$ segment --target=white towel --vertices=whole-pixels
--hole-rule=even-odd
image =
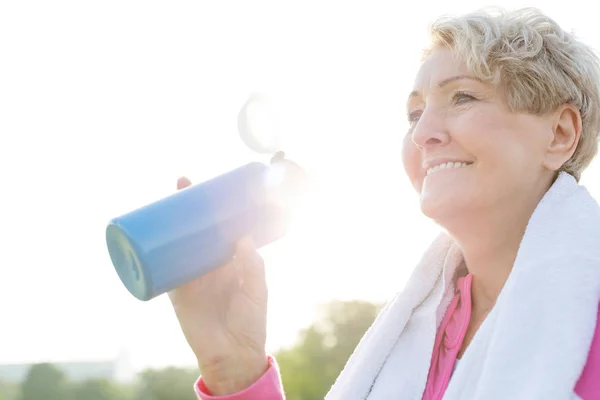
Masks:
[[[573,391],[586,362],[595,328],[600,296],[600,208],[584,187],[578,184],[571,175],[562,172],[534,211],[522,240],[512,271],[493,308],[481,326],[461,359],[461,367],[456,370],[444,395],[445,400],[471,399],[500,400],[561,400],[577,398]],[[448,235],[442,233],[430,247],[413,272],[405,288],[383,310],[363,338],[328,394],[325,400],[420,400],[425,388],[436,332],[453,295],[457,269],[462,261],[460,249]]]

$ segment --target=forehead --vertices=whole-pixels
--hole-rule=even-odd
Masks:
[[[417,91],[421,91],[426,89],[435,87],[440,82],[446,79],[456,76],[467,76],[471,75],[465,63],[454,57],[452,51],[446,48],[438,48],[429,54],[421,65],[414,80],[413,86],[413,90]]]

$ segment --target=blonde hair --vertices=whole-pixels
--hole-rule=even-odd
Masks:
[[[600,131],[600,62],[593,49],[586,45],[564,30],[553,20],[534,8],[526,8],[510,12],[497,9],[472,13],[457,17],[442,17],[432,24],[430,31],[432,47],[424,52],[424,58],[439,46],[450,48],[458,59],[462,60],[470,71],[479,78],[495,85],[503,84],[507,90],[509,107],[515,112],[527,112],[539,115],[554,111],[560,106],[568,103],[578,108],[582,119],[582,131],[578,145],[573,155],[561,168],[579,180],[582,172],[591,162],[598,150],[598,139]]]

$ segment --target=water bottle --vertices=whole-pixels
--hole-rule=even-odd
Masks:
[[[296,202],[301,197],[306,181],[306,174],[300,166],[286,158],[284,152],[278,151],[272,158],[270,163],[252,162],[201,183],[182,189],[169,196],[111,220],[106,228],[106,242],[111,261],[120,279],[128,291],[139,300],[148,301],[196,278],[228,262],[233,255],[236,243],[244,236],[251,236],[258,249],[284,236],[288,229]],[[269,151],[268,147],[260,147],[260,142],[254,139],[255,132],[250,133],[246,112],[250,107],[260,105],[253,96],[250,102],[245,105],[239,115],[240,133],[246,145],[259,152]]]
[[[288,229],[295,203],[302,191],[305,177],[303,169],[296,164],[282,157],[275,157],[269,165],[259,162],[252,162],[204,182],[183,189],[170,196],[111,220],[106,228],[106,240],[111,260],[122,282],[131,294],[140,300],[146,301],[169,291],[224,264],[231,259],[237,241],[244,236],[250,235],[258,249],[284,236]]]

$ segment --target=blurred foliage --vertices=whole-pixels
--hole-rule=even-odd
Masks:
[[[20,386],[16,383],[4,381],[0,380],[0,400],[15,400],[18,398],[20,391]]]
[[[192,386],[198,378],[199,371],[189,370],[172,367],[160,370],[146,370],[139,375],[140,386],[139,391],[135,399],[138,400],[198,400]]]
[[[72,394],[69,389],[69,383],[64,373],[53,365],[48,363],[40,363],[32,366],[29,371],[21,388],[20,400],[70,400]]]
[[[131,400],[132,396],[131,391],[126,388],[119,385],[117,383],[102,379],[96,379],[92,380],[88,380],[72,386],[72,400]]]
[[[316,321],[300,333],[295,345],[277,352],[275,356],[279,365],[287,400],[322,400],[337,377],[351,354],[363,335],[375,318],[382,306],[360,301],[334,301],[323,306]],[[130,384],[125,384],[99,379],[76,382],[70,382],[62,371],[52,364],[42,363],[31,367],[22,385],[0,380],[0,400],[198,400],[192,388],[199,375],[199,370],[170,367],[162,369],[147,369],[138,374],[135,381]]]
[[[283,384],[287,400],[322,400],[332,385],[362,337],[381,309],[381,305],[358,301],[344,302],[338,301],[327,304],[323,309],[319,318],[309,327],[302,331],[296,345],[290,348],[279,351],[275,356],[280,367]]]

